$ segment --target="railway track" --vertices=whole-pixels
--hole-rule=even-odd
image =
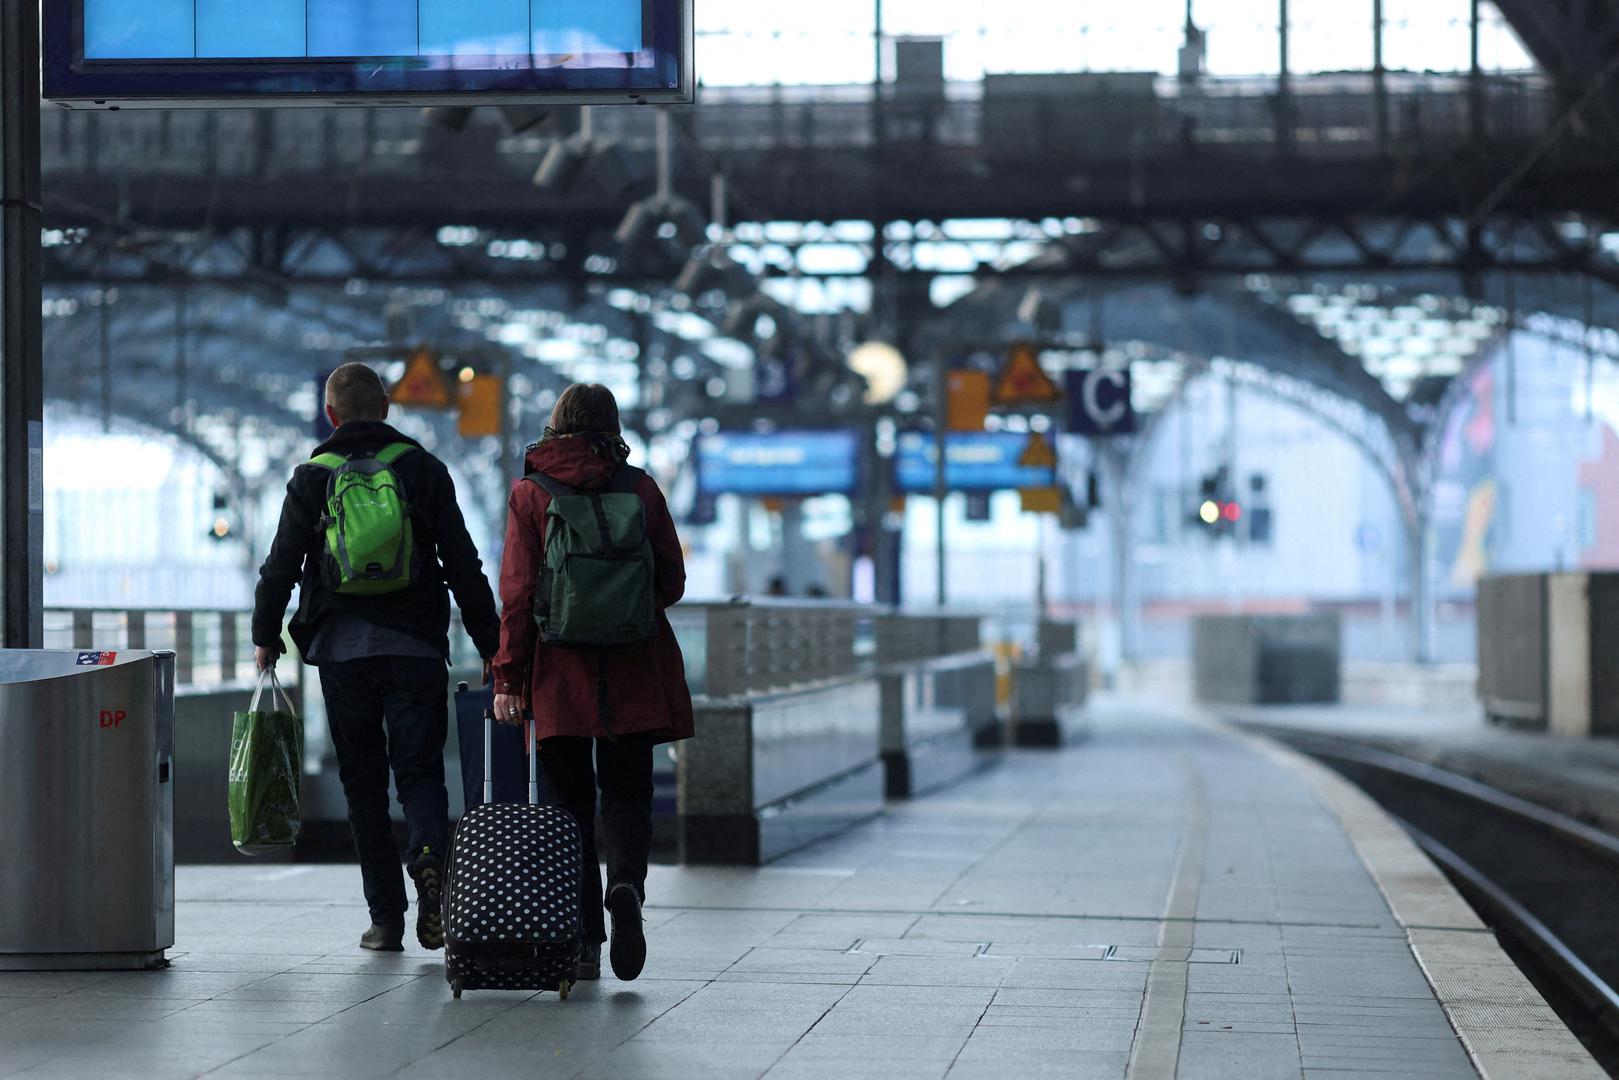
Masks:
[[[1391,814],[1447,875],[1503,941],[1503,945],[1611,1075],[1619,1078],[1619,837],[1456,773],[1394,753],[1335,738],[1266,727],[1263,732],[1317,759],[1357,784]]]

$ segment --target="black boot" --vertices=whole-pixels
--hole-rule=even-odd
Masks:
[[[580,954],[576,966],[576,981],[595,981],[601,978],[601,944],[594,942],[584,942],[581,946]]]
[[[417,932],[419,942],[424,949],[435,950],[443,948],[444,942],[442,915],[442,888],[443,866],[442,858],[430,848],[424,847],[412,862],[410,872],[417,889]]]
[[[360,947],[367,950],[396,952],[403,951],[403,942],[404,928],[402,920],[398,925],[388,925],[373,923],[360,940]]]
[[[622,981],[634,981],[643,969],[646,957],[646,944],[642,922],[641,907],[635,888],[627,884],[620,884],[613,887],[608,893],[605,905],[612,918],[612,929],[610,953],[611,966],[616,977]]]

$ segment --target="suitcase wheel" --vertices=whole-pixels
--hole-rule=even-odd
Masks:
[[[463,990],[463,983],[462,979],[458,978],[451,983],[452,994],[454,999],[461,999]]]
[[[558,989],[559,997],[563,1000],[567,1000],[571,989],[571,984],[568,980],[564,979],[560,981]]]

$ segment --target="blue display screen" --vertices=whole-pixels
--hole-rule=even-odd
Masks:
[[[760,496],[800,496],[853,492],[858,484],[859,443],[857,433],[850,431],[793,431],[769,433],[724,433],[699,437],[696,449],[698,491],[706,495],[729,494]]]
[[[946,438],[946,486],[950,491],[982,492],[1054,486],[1056,482],[1054,468],[1020,465],[1019,460],[1028,448],[1029,434],[1009,432],[962,432],[948,434]],[[937,457],[935,436],[926,432],[904,432],[898,437],[895,464],[896,485],[900,492],[926,494],[934,491]]]
[[[83,0],[83,56],[87,60],[409,57],[426,58],[548,56],[637,53],[645,47],[642,0],[195,0]]]
[[[690,0],[66,0],[45,5],[45,96],[58,101],[163,98],[173,101],[338,94],[444,96],[457,95],[563,95],[681,100],[690,95]]]

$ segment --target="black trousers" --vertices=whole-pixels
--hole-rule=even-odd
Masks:
[[[643,901],[651,841],[652,755],[654,744],[649,736],[630,735],[598,740],[580,737],[557,737],[541,740],[540,757],[550,787],[552,804],[567,809],[579,824],[583,846],[580,886],[581,933],[585,942],[606,942],[603,883],[594,827],[598,785],[600,789],[608,890],[619,884],[630,884]]]
[[[448,725],[448,670],[442,662],[419,658],[372,657],[347,662],[322,664],[318,670],[367,900],[374,923],[402,923],[408,904],[400,856],[394,840],[388,802],[390,768],[409,831],[409,851],[413,858],[427,847],[442,860],[448,848],[449,830],[444,754]]]

